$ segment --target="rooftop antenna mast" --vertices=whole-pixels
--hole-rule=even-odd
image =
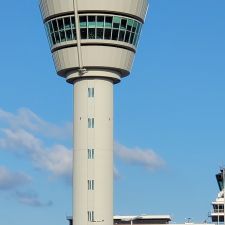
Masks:
[[[223,167],[222,170],[223,184],[223,191],[224,205],[223,209],[224,213],[224,225],[225,225],[225,167]]]
[[[86,69],[83,66],[83,60],[82,56],[81,41],[80,26],[80,22],[78,12],[78,5],[77,0],[73,0],[73,4],[75,20],[75,25],[77,40],[77,47],[78,61],[79,69],[78,71],[80,75],[82,75],[86,73]]]

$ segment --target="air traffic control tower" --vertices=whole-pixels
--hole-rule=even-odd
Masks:
[[[73,171],[73,217],[74,225],[113,225],[113,124],[114,120],[113,113],[113,85],[120,82],[122,78],[128,76],[130,73],[142,27],[146,14],[148,6],[148,0],[40,0],[40,7],[48,38],[56,69],[58,75],[63,77],[74,86],[74,148]]]

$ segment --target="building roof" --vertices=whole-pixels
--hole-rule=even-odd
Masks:
[[[136,220],[166,220],[171,221],[171,216],[169,215],[148,215],[132,216],[122,216],[116,215],[115,217],[114,215],[114,220],[121,220],[125,221]]]

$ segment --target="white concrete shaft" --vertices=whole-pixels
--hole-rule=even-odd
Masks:
[[[75,80],[74,87],[74,162],[73,179],[74,183],[73,204],[73,217],[74,225],[98,224],[101,225],[113,225],[113,80],[102,78],[96,78],[86,78]],[[88,159],[88,149],[94,149],[94,159]],[[94,180],[94,190],[88,190],[88,180]],[[94,119],[94,128],[88,128],[88,118]],[[88,211],[94,212],[94,216],[93,221],[88,221]],[[94,88],[94,97],[88,97],[88,88]]]

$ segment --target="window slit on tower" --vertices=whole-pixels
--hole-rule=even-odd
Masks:
[[[94,220],[94,211],[88,211],[88,221],[93,222]]]
[[[88,149],[88,159],[94,159],[94,149]]]
[[[88,118],[88,128],[94,128],[94,118]]]
[[[94,180],[88,180],[88,190],[94,190]]]
[[[94,98],[94,88],[88,88],[88,97],[90,98]]]

